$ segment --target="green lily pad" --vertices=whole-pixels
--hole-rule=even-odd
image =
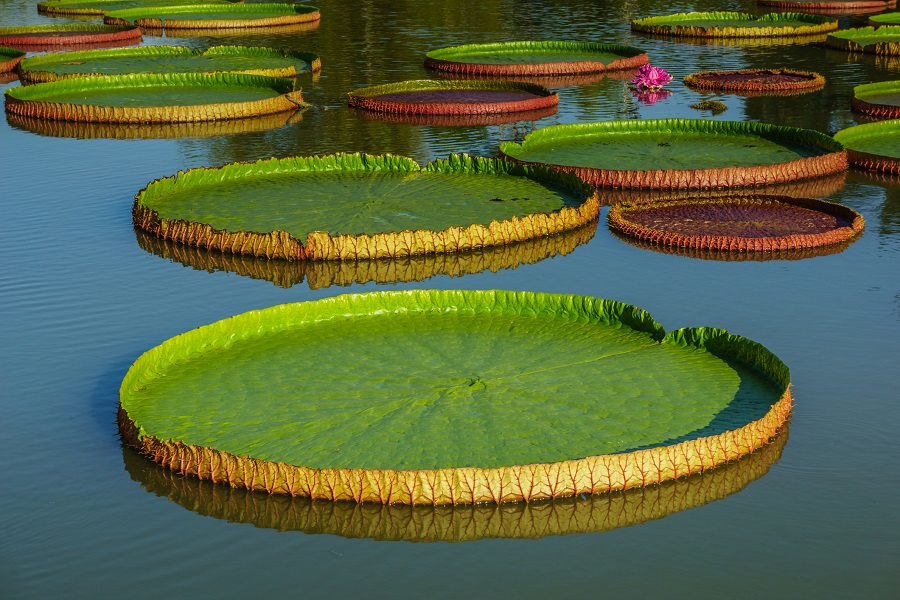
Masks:
[[[741,456],[770,441],[790,411],[789,370],[761,345],[714,328],[682,329],[668,334],[644,311],[622,303],[587,297],[524,292],[419,290],[342,296],[250,312],[182,334],[145,353],[132,365],[121,386],[119,420],[124,439],[165,465],[240,487],[336,499],[438,504],[533,499],[637,487],[703,470]]]
[[[900,174],[900,119],[894,119],[859,125],[845,129],[837,133],[834,138],[846,147],[850,163],[858,167],[870,170],[882,171],[892,174]]]
[[[105,47],[138,44],[143,37],[139,28],[129,25],[63,24],[65,25],[37,25],[0,28],[0,45],[33,52],[48,50],[56,50],[74,47]]]
[[[169,500],[192,512],[231,523],[247,523],[260,528],[386,541],[429,542],[461,542],[485,539],[536,539],[550,536],[609,531],[650,521],[702,506],[740,492],[748,485],[764,476],[780,458],[789,435],[786,427],[768,444],[751,454],[712,470],[649,487],[630,489],[610,494],[598,494],[501,505],[488,503],[432,506],[410,506],[386,504],[337,502],[274,494],[262,494],[215,484],[192,477],[184,477],[147,460],[128,446],[122,446],[124,466],[129,475],[144,491]]]
[[[771,13],[759,16],[736,12],[690,12],[661,16],[647,17],[632,21],[632,30],[651,34],[678,37],[792,37],[825,33],[838,29],[838,21],[827,17],[801,13]]]
[[[102,16],[105,12],[154,6],[171,6],[197,4],[197,0],[47,0],[37,4],[38,13],[62,16]],[[225,4],[234,0],[203,0],[207,4]]]
[[[137,195],[133,214],[135,225],[163,238],[226,251],[295,260],[379,258],[450,252],[516,242],[580,227],[595,219],[600,211],[596,196],[570,176],[561,177],[546,169],[531,170],[504,161],[456,155],[430,163],[424,168],[406,157],[347,154],[322,157],[303,157],[264,160],[251,164],[231,164],[218,169],[195,169],[155,181]],[[545,183],[535,178],[560,181],[562,186]]]
[[[504,142],[500,145],[501,154],[511,159],[529,164],[546,164],[563,171],[573,173],[591,185],[606,187],[647,188],[703,188],[760,185],[808,178],[845,170],[846,160],[842,148],[829,137],[814,131],[758,123],[678,119],[613,121],[560,125],[539,129],[527,135],[522,143]]]
[[[900,80],[855,86],[853,93],[853,100],[851,106],[853,110],[874,118],[883,119],[893,119],[900,118]]]
[[[382,113],[409,115],[480,115],[541,110],[557,106],[558,94],[538,85],[520,82],[492,81],[470,81],[416,80],[361,88],[348,93],[349,106]]]
[[[876,28],[884,26],[900,26],[900,12],[891,12],[872,16],[868,20],[868,25]]]
[[[103,21],[109,24],[131,24],[152,29],[219,29],[281,26],[316,21],[321,18],[318,8],[301,4],[261,3],[259,4],[202,4],[156,7],[148,7],[106,12]]]
[[[65,78],[106,75],[119,75],[135,73],[214,73],[225,72],[264,75],[278,77],[291,77],[301,73],[318,71],[321,67],[320,59],[313,53],[286,51],[269,48],[234,46],[217,46],[204,50],[178,46],[147,46],[135,48],[56,53],[34,56],[25,60],[20,68],[21,77],[27,82],[46,82]]]
[[[884,26],[878,28],[868,27],[844,30],[829,34],[825,41],[825,46],[852,52],[859,52],[870,53],[885,56],[900,56],[900,26]]]
[[[634,68],[649,62],[645,51],[628,46],[609,44],[552,41],[539,42],[530,41],[518,41],[486,44],[470,44],[433,50],[426,54],[425,66],[432,69],[475,76],[496,76],[519,75],[537,76],[603,72],[609,70]]]
[[[73,78],[10,89],[6,91],[6,111],[26,117],[105,123],[118,122],[134,123],[187,122],[229,119],[297,110],[302,103],[302,96],[292,80],[254,75],[230,74],[169,73],[165,74],[138,74]]]
[[[25,56],[26,52],[15,49],[0,46],[0,73],[6,73],[12,71],[22,60]]]

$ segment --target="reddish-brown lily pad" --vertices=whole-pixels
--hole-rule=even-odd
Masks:
[[[876,119],[895,119],[900,118],[900,81],[889,81],[862,85],[854,87],[853,98],[851,106],[854,111]]]
[[[863,14],[882,11],[896,6],[896,0],[825,0],[821,1],[809,0],[757,0],[757,5],[765,7],[798,12],[820,14]]]
[[[4,47],[0,46],[0,73],[7,73],[15,69],[19,62],[25,57],[26,53],[17,49]]]
[[[690,74],[684,78],[685,85],[696,90],[720,91],[745,95],[787,95],[808,92],[823,87],[826,79],[817,73],[782,68],[778,69],[751,69],[699,72]]]
[[[817,247],[844,242],[862,233],[865,222],[861,215],[846,206],[815,199],[802,199],[783,196],[746,196],[735,198],[690,199],[617,204],[608,213],[608,225],[615,231],[650,243],[685,248],[756,252],[766,252]]]
[[[355,108],[354,113],[367,120],[375,120],[406,125],[438,127],[468,127],[498,125],[520,122],[534,122],[555,115],[558,107],[554,105],[549,107],[525,111],[483,114],[411,114],[378,112]]]
[[[362,88],[348,93],[349,106],[386,113],[422,115],[482,115],[536,110],[557,106],[559,96],[544,87],[528,83],[493,81],[456,81],[418,80]]]
[[[73,47],[119,45],[138,44],[142,38],[140,29],[134,26],[83,24],[56,25],[54,24],[0,28],[0,45],[28,51],[40,51]]]
[[[472,44],[439,49],[426,53],[425,68],[471,76],[528,76],[567,75],[604,72],[610,70],[636,68],[648,62],[647,54],[642,50],[627,46],[609,44],[551,41],[516,41],[484,44]]]
[[[834,138],[846,148],[850,164],[866,170],[879,171],[896,175],[900,174],[900,119],[875,122],[856,126],[845,129],[835,134]]]

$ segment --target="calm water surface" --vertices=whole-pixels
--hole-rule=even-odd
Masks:
[[[28,598],[309,596],[322,597],[403,598],[616,596],[716,598],[896,598],[900,577],[900,456],[897,375],[900,353],[900,180],[853,172],[814,191],[862,212],[868,223],[864,236],[841,252],[797,260],[724,262],[637,249],[609,233],[602,219],[593,237],[543,260],[500,260],[494,270],[452,271],[408,283],[325,285],[342,274],[283,279],[253,261],[239,264],[144,249],[130,224],[132,196],[150,181],[182,169],[278,156],[354,151],[405,153],[422,163],[457,151],[492,156],[502,140],[519,140],[536,126],[618,118],[694,117],[760,121],[833,132],[856,123],[848,108],[853,85],[900,78],[900,62],[825,50],[819,43],[685,43],[633,35],[627,26],[632,17],[694,9],[755,9],[751,1],[673,3],[481,0],[433,3],[323,0],[321,24],[315,29],[240,37],[146,38],[144,44],[174,43],[202,47],[223,43],[274,46],[317,52],[324,62],[321,76],[299,78],[311,108],[281,128],[199,137],[122,140],[51,137],[0,120],[0,292],[2,392],[0,396],[0,598]],[[243,493],[226,496],[194,482],[170,477],[120,444],[115,423],[118,384],[138,354],[180,332],[250,309],[353,292],[416,288],[515,289],[584,294],[618,299],[648,309],[667,329],[700,325],[720,326],[765,344],[792,368],[796,408],[784,446],[759,473],[738,462],[729,473],[739,484],[713,503],[666,501],[640,524],[601,531],[623,505],[616,496],[567,536],[424,543],[357,538],[345,525],[298,524],[301,509]],[[482,126],[419,125],[370,119],[347,108],[344,93],[358,87],[428,77],[421,63],[427,50],[448,45],[516,39],[559,39],[629,43],[647,49],[653,62],[675,74],[671,96],[648,106],[635,101],[622,79],[601,78],[560,89],[559,112],[539,120]],[[697,70],[784,66],[820,71],[828,80],[824,90],[793,98],[751,98],[690,92],[679,80]],[[39,16],[31,0],[0,0],[0,26],[71,21]],[[729,109],[715,118],[688,107],[703,99],[723,99]],[[841,27],[860,25],[864,17],[841,17]],[[389,517],[410,520],[411,511]]]

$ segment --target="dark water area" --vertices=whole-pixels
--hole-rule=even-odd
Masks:
[[[46,127],[10,118],[0,118],[0,410],[0,598],[148,598],[282,596],[397,598],[620,596],[714,598],[895,598],[900,581],[900,466],[898,369],[900,353],[900,179],[851,171],[835,180],[790,186],[858,210],[868,222],[862,238],[834,252],[787,254],[770,261],[652,251],[610,234],[603,214],[596,228],[558,241],[452,258],[324,267],[272,265],[165,245],[136,234],[130,221],[133,196],[150,181],[190,168],[272,157],[354,151],[408,155],[422,164],[458,151],[494,157],[500,144],[547,125],[598,120],[679,117],[758,121],[833,133],[862,121],[848,110],[854,85],[900,79],[900,59],[825,50],[820,40],[687,43],[631,33],[628,23],[637,17],[691,10],[758,10],[750,0],[688,3],[467,0],[437,3],[323,0],[319,25],[198,37],[145,37],[143,44],[271,46],[318,53],[323,72],[297,79],[311,108],[291,118],[225,127],[134,128]],[[764,343],[791,368],[796,405],[788,434],[762,457],[647,494],[617,495],[541,506],[431,511],[371,509],[304,501],[281,501],[184,480],[122,448],[115,421],[119,383],[136,356],[176,334],[251,309],[354,292],[412,288],[512,289],[592,295],[629,302],[647,310],[669,330],[706,324]],[[625,75],[551,81],[560,96],[558,112],[534,120],[457,123],[376,119],[347,107],[346,92],[362,87],[432,77],[423,67],[425,52],[444,46],[519,39],[622,43],[646,49],[653,64],[672,72],[671,95],[645,105],[632,95]],[[823,90],[797,96],[750,97],[689,91],[680,81],[692,71],[783,66],[820,72],[827,79]],[[0,27],[85,21],[40,16],[33,1],[0,0]],[[706,99],[722,100],[729,109],[716,116],[689,107]],[[839,17],[841,28],[864,25],[865,16]],[[20,85],[3,79],[0,90]],[[607,201],[630,197],[617,191]]]

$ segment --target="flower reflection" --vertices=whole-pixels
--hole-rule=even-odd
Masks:
[[[659,101],[667,98],[672,95],[672,91],[661,89],[655,90],[634,88],[632,91],[632,96],[638,100],[641,104],[652,105]]]

